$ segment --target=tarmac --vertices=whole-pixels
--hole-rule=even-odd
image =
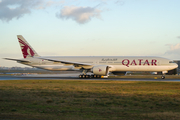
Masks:
[[[170,76],[166,76],[166,79],[161,79],[161,75],[134,75],[130,76],[132,75],[122,76],[110,76],[107,78],[91,78],[83,79],[79,78],[79,74],[28,74],[26,75],[0,75],[0,80],[107,80],[124,81],[154,81],[171,82],[180,82],[180,76],[176,75]]]

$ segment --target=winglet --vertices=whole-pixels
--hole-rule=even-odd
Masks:
[[[37,56],[39,56],[36,52],[24,38],[22,35],[17,35],[18,40],[22,51],[23,57],[26,58]]]

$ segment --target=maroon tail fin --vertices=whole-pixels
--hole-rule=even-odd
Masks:
[[[22,35],[17,35],[18,40],[22,51],[23,57],[26,58],[37,56],[39,56],[36,52],[24,38]]]

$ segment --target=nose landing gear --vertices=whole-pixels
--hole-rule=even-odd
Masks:
[[[161,79],[165,79],[165,76],[163,75],[162,74]]]
[[[161,79],[165,79],[165,74],[169,72],[167,71],[162,71],[162,74]]]

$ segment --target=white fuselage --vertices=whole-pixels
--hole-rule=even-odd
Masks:
[[[123,73],[127,71],[142,71],[157,72],[161,72],[164,74],[168,72],[169,70],[173,70],[179,66],[175,63],[174,63],[168,59],[159,57],[155,57],[135,56],[70,56],[44,57],[37,54],[37,53],[31,46],[24,38],[22,35],[17,35],[18,40],[24,59],[20,59],[6,58],[4,59],[16,61],[19,63],[43,69],[55,71],[70,70],[81,70],[83,74],[78,75],[81,78],[99,78],[103,76],[108,76],[109,72],[111,72],[114,74],[118,73]],[[85,73],[90,72],[94,73],[92,75],[88,75]],[[162,76],[162,80],[166,77]]]
[[[90,57],[84,56],[68,56],[70,57],[64,56],[60,56],[62,57],[43,57],[43,58],[56,60],[71,61],[80,63],[91,64],[88,66],[82,66],[87,69],[90,68],[91,68],[94,66],[101,65],[105,65],[110,66],[109,71],[151,71],[155,72],[166,71],[174,69],[178,67],[179,66],[175,63],[171,63],[173,62],[168,59],[159,57],[151,57],[131,56],[88,56]],[[36,57],[32,58],[27,58],[25,59],[31,61],[28,63],[21,63],[24,64],[35,67],[50,70],[77,70],[83,67],[80,65],[77,66],[72,64],[65,64],[60,62],[56,62],[52,61],[44,60],[41,58]]]

